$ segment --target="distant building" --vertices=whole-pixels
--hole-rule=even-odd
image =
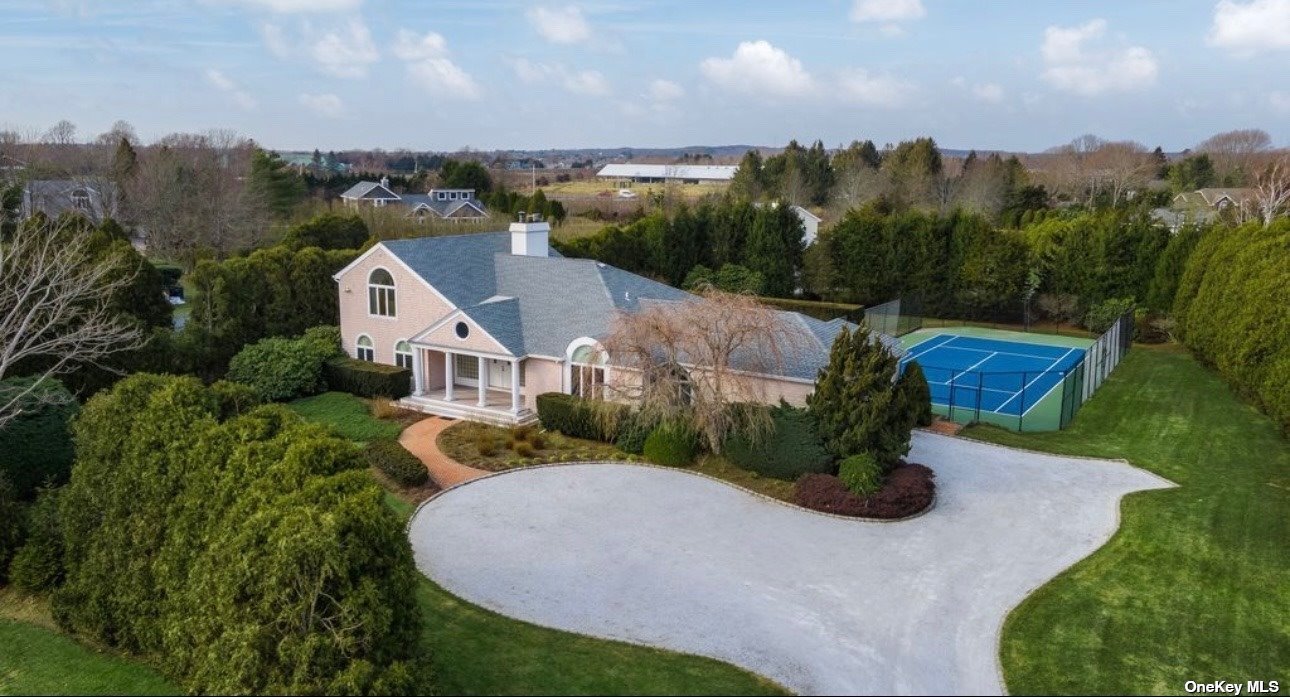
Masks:
[[[26,219],[39,212],[50,218],[56,218],[66,212],[77,212],[96,223],[116,214],[116,188],[109,182],[90,182],[78,180],[33,180],[26,183],[22,193],[21,218]]]
[[[738,165],[674,165],[652,164],[610,164],[605,166],[598,172],[597,177],[643,183],[678,181],[685,183],[697,183],[706,181],[727,182],[732,180],[738,168]]]
[[[1208,209],[1214,211],[1220,211],[1232,206],[1241,208],[1252,203],[1256,195],[1256,190],[1248,188],[1207,188],[1189,192],[1181,193],[1175,196],[1173,202],[1173,208],[1181,210],[1191,210]]]
[[[433,218],[454,221],[482,220],[489,216],[485,207],[476,197],[474,189],[432,189],[425,194],[396,194],[389,187],[389,178],[382,178],[380,182],[362,181],[341,194],[342,201],[349,207],[358,208],[365,206],[379,208],[391,205],[406,208],[406,216],[420,222]]]
[[[819,224],[823,220],[807,209],[799,205],[792,205],[790,208],[798,217],[801,221],[804,229],[803,242],[804,246],[808,246],[814,242],[818,235]],[[779,206],[778,202],[774,202],[769,204],[773,209]],[[756,203],[755,206],[759,208],[766,204]]]

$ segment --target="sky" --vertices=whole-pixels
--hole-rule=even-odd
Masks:
[[[1290,0],[1164,0],[1048,2],[1029,0],[732,0],[625,0],[552,3],[496,0],[0,0],[0,60],[6,68],[0,96],[0,126],[34,134],[69,118],[87,140],[124,118],[147,142],[172,132],[229,128],[276,149],[406,148],[416,150],[501,149],[748,144],[770,146],[821,139],[831,147],[866,138],[882,144],[930,134],[942,147],[1040,151],[1087,133],[1180,151],[1219,131],[1263,127],[1278,145],[1290,144]]]

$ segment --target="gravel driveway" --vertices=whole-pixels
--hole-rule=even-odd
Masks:
[[[1172,486],[1168,481],[1120,462],[1053,457],[919,432],[909,460],[929,464],[938,474],[938,503],[927,515],[900,523],[869,523],[817,515],[756,497],[718,482],[679,471],[628,465],[589,464],[519,470],[462,484],[422,506],[408,528],[418,567],[446,589],[476,604],[537,624],[715,657],[767,676],[800,693],[1001,694],[997,650],[1003,617],[1029,592],[1104,543],[1117,528],[1119,499],[1128,492]]]

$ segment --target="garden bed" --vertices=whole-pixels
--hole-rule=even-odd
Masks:
[[[851,517],[885,520],[899,520],[920,514],[931,506],[935,498],[934,472],[925,465],[902,463],[887,474],[881,488],[871,495],[861,496],[852,492],[840,478],[825,474],[807,474],[796,483],[794,503],[804,508],[826,513]]]
[[[505,428],[475,422],[463,421],[447,428],[440,434],[437,443],[441,451],[450,458],[464,465],[492,472],[498,472],[525,466],[550,463],[612,460],[633,461],[640,458],[623,452],[611,444],[566,436],[556,431],[543,430],[535,427]]]

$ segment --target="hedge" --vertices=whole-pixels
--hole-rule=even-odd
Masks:
[[[881,489],[872,495],[865,497],[854,494],[839,477],[823,474],[809,474],[800,479],[795,489],[795,502],[799,505],[813,510],[840,515],[884,519],[896,519],[911,516],[926,509],[932,503],[935,493],[934,474],[929,468],[918,464],[901,463],[889,473]]]
[[[64,550],[58,504],[58,489],[46,489],[41,491],[36,501],[28,510],[25,542],[14,557],[9,568],[9,579],[16,587],[30,593],[47,592],[60,584],[64,576],[63,556]]]
[[[568,394],[551,392],[538,395],[536,402],[539,419],[545,428],[558,431],[567,436],[605,442],[615,442],[621,428],[629,417],[627,407],[594,400],[587,400]]]
[[[364,454],[369,464],[379,470],[399,485],[408,488],[421,486],[428,481],[428,473],[424,464],[395,440],[379,440],[368,444]]]
[[[828,473],[833,471],[833,457],[825,447],[808,413],[804,410],[782,404],[772,409],[773,430],[763,438],[755,441],[744,436],[735,436],[727,440],[723,447],[724,456],[740,468],[773,478],[792,481],[807,473]]]
[[[673,467],[683,467],[692,464],[698,453],[699,447],[698,439],[693,432],[681,425],[663,424],[653,430],[644,442],[643,452],[647,460],[655,464]]]
[[[24,412],[0,430],[0,472],[6,476],[17,500],[29,500],[35,496],[37,488],[49,484],[56,486],[66,482],[75,456],[68,424],[80,409],[72,394],[58,381],[48,378],[30,394]],[[6,402],[4,394],[26,389],[36,382],[37,377],[8,379],[0,383],[0,402]]]
[[[269,337],[245,347],[230,361],[228,380],[252,386],[261,398],[267,401],[285,401],[316,394],[324,390],[326,386],[323,376],[323,363],[339,354],[339,331],[333,327],[315,327],[296,338]]]
[[[383,397],[393,399],[407,397],[411,392],[411,370],[344,357],[328,360],[324,365],[323,373],[329,389],[369,398]]]

